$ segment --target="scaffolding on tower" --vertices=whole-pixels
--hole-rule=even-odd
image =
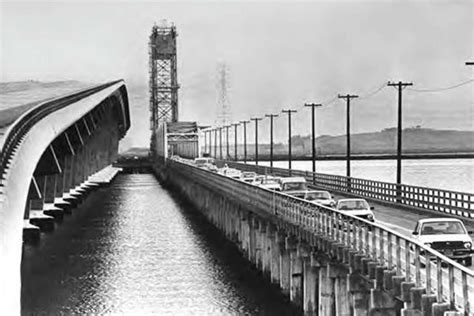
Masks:
[[[178,92],[179,86],[177,80],[177,54],[176,39],[177,35],[176,28],[173,24],[169,25],[164,21],[161,26],[153,25],[149,41],[149,86],[150,98],[149,102],[150,110],[150,128],[152,132],[151,141],[151,149],[155,148],[155,134],[160,124],[167,122],[178,122]]]

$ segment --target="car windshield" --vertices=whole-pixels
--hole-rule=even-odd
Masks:
[[[251,178],[256,176],[256,174],[252,172],[245,172],[242,174],[244,178]]]
[[[338,210],[357,210],[368,209],[370,208],[368,204],[365,200],[351,200],[349,201],[340,201],[338,204]]]
[[[428,222],[423,224],[421,231],[421,235],[426,235],[447,234],[465,234],[466,232],[463,226],[460,222],[453,222],[450,221],[446,222]]]
[[[283,190],[287,191],[300,190],[306,190],[306,183],[302,182],[290,182],[288,183],[284,183],[283,186]]]
[[[208,160],[206,159],[196,159],[195,162],[197,164],[204,164],[208,162]]]
[[[306,195],[305,199],[310,201],[314,200],[325,200],[330,199],[330,194],[327,192],[308,192]]]

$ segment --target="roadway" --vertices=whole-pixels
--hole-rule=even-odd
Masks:
[[[369,204],[374,207],[374,213],[375,221],[383,225],[408,237],[412,237],[412,232],[416,224],[419,219],[437,217],[453,217],[439,212],[439,216],[434,213],[420,211],[404,208],[398,208],[369,200],[368,199]],[[468,231],[474,231],[474,222],[471,221],[463,220],[464,224]],[[336,201],[343,198],[349,198],[349,196],[345,196],[341,194],[331,192],[331,193]],[[468,267],[472,270],[474,270],[474,264]],[[474,234],[470,234],[472,240],[474,235]]]

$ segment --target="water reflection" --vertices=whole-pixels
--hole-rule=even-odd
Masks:
[[[136,175],[120,175],[111,187],[101,190],[90,196],[86,203],[52,233],[44,235],[40,247],[25,247],[22,266],[22,313],[112,314],[199,315],[225,315],[248,314],[285,315],[296,313],[274,289],[270,287],[251,270],[235,249],[198,215],[179,202],[179,197],[173,197],[161,187],[152,175],[140,174]]]

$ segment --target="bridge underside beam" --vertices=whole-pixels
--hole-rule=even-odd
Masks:
[[[127,94],[125,86],[122,80],[89,89],[64,98],[46,102],[37,106],[36,116],[21,118],[15,123],[23,134],[12,134],[8,136],[11,144],[15,142],[7,152],[3,147],[0,152],[9,156],[1,157],[3,161],[10,161],[2,164],[2,186],[0,186],[0,231],[3,235],[0,239],[0,258],[2,258],[2,270],[0,274],[0,305],[6,314],[20,314],[21,277],[19,269],[22,255],[22,228],[34,229],[29,223],[35,224],[42,229],[53,229],[54,219],[59,220],[71,204],[66,201],[65,197],[79,201],[86,191],[85,187],[90,188],[95,187],[94,182],[88,182],[90,175],[96,181],[103,181],[94,174],[116,160],[119,140],[124,136],[130,124]],[[113,173],[107,171],[106,179]],[[34,122],[22,120],[35,119]]]

